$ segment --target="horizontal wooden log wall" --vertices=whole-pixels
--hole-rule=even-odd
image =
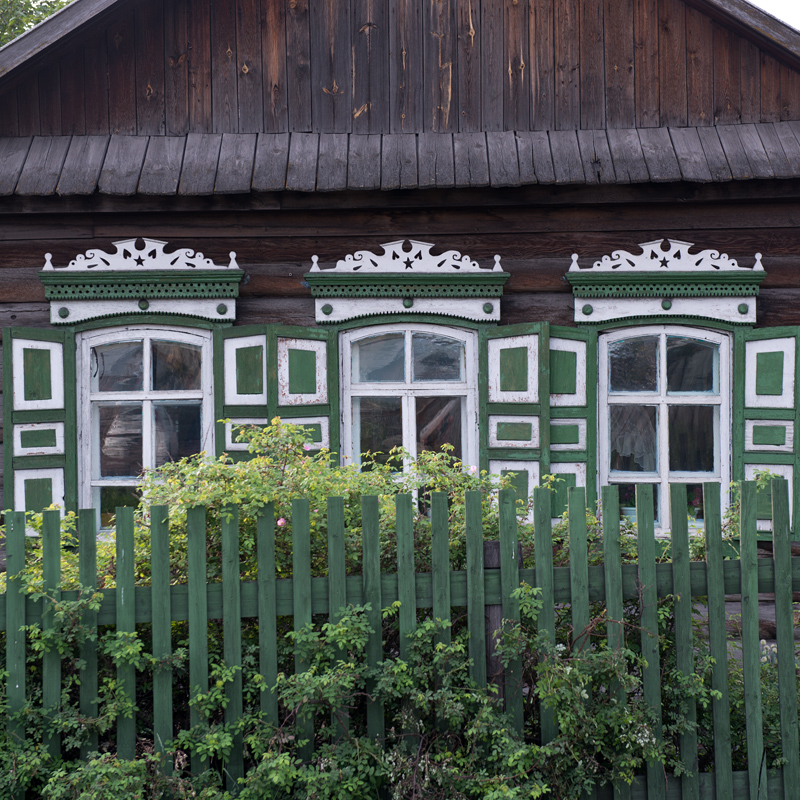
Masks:
[[[61,134],[184,134],[188,132],[393,132],[626,128],[788,120],[800,118],[800,72],[681,0],[483,0],[332,0],[325,2],[262,0],[146,0],[58,56],[0,98],[0,135]]]

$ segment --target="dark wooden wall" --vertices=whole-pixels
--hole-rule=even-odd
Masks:
[[[651,127],[800,119],[800,73],[680,0],[145,0],[0,97],[0,135],[61,134],[183,134],[187,132],[400,132]]]

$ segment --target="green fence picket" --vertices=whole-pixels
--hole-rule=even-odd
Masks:
[[[671,484],[670,495],[672,530],[672,554],[676,652],[676,668],[688,678],[694,674],[694,658],[691,585],[687,506],[687,490],[685,484]],[[682,793],[684,800],[699,800],[699,772],[696,721],[696,705],[694,699],[690,697],[684,700],[684,713],[689,724],[687,729],[680,737],[680,753],[684,768],[687,772],[681,777]]]
[[[470,670],[471,679],[480,687],[487,687],[484,571],[482,513],[482,492],[475,490],[466,491],[465,500],[466,552],[467,566],[467,588]]]
[[[78,513],[77,525],[79,545],[79,583],[87,593],[93,593],[97,587],[97,578],[96,553],[97,549],[96,514],[95,509],[81,509]],[[81,648],[80,656],[84,666],[81,678],[79,705],[81,716],[87,718],[97,718],[98,674],[97,641],[93,639],[84,642]],[[81,758],[85,760],[89,753],[96,751],[98,747],[98,735],[96,730],[91,729],[87,736],[87,740],[81,747]],[[97,630],[97,612],[87,608],[83,613],[83,624],[90,630]]]
[[[153,655],[157,661],[153,675],[153,729],[155,754],[163,753],[165,743],[173,739],[173,684],[171,626],[170,550],[169,543],[169,509],[162,505],[155,505],[150,508],[151,530],[151,554],[152,636]],[[167,775],[173,772],[172,760],[165,757],[162,761],[162,769]]]
[[[43,589],[46,596],[43,602],[42,617],[42,630],[53,629],[55,605],[60,599],[61,567],[61,552],[60,511],[53,509],[43,510],[42,543]],[[60,708],[61,694],[61,658],[57,649],[43,652],[42,661],[42,706],[48,716],[54,716]],[[61,755],[61,735],[51,730],[45,734],[44,742],[51,757],[56,758]]]
[[[777,632],[779,697],[782,753],[785,760],[783,767],[784,800],[796,797],[800,783],[800,746],[798,734],[798,702],[796,668],[794,655],[794,623],[793,618],[789,503],[788,484],[784,478],[776,478],[771,482],[773,533],[773,548],[776,626]]]
[[[26,522],[24,512],[11,512],[6,515],[6,575],[7,579],[6,600],[6,660],[5,667],[8,673],[6,688],[6,697],[9,716],[21,712],[26,702],[26,637],[23,628],[27,624],[25,603],[26,597],[20,580],[16,576],[25,568],[25,532]],[[25,733],[23,725],[16,721],[8,720],[7,727],[8,733],[20,742],[24,741]],[[19,797],[24,797],[24,791]]]
[[[409,636],[416,628],[417,615],[416,602],[416,582],[414,566],[413,498],[411,494],[399,494],[395,496],[396,512],[396,536],[398,585],[399,615],[399,651],[400,659],[408,663],[409,659]]]
[[[381,577],[380,572],[380,537],[379,498],[375,496],[364,496],[362,500],[362,535],[363,591],[364,603],[370,606],[367,616],[372,632],[368,639],[366,651],[367,664],[370,669],[376,667],[383,657]],[[385,733],[383,704],[374,701],[367,703],[367,735],[374,740],[383,741]],[[371,695],[374,687],[371,683],[366,689]]]
[[[117,507],[116,513],[116,629],[118,633],[135,633],[135,573],[134,550],[134,509],[130,507]],[[135,759],[136,731],[136,714],[133,710],[129,716],[118,716],[117,721],[117,753],[120,758],[130,760]],[[134,665],[124,663],[117,666],[117,681],[120,689],[135,705],[136,699],[136,671]]]
[[[711,700],[713,723],[714,749],[714,782],[717,798],[733,797],[732,755],[729,697],[727,635],[726,624],[723,549],[721,526],[721,493],[719,483],[704,483],[703,488],[703,500],[706,555],[707,599],[709,634],[709,652],[715,663],[712,667],[711,686],[718,698]]]
[[[589,646],[584,634],[589,624],[589,597],[588,554],[585,489],[581,487],[571,487],[568,491],[569,545],[570,590],[571,596],[570,602],[573,633],[573,650],[577,652]]]
[[[274,690],[277,682],[278,669],[277,650],[277,612],[276,589],[275,540],[275,520],[274,503],[268,502],[257,519],[256,528],[258,569],[257,575],[258,591],[259,647],[259,669],[266,685],[260,696],[260,708],[266,722],[277,729],[279,723],[277,695]]]
[[[232,725],[239,721],[243,714],[242,644],[241,637],[241,581],[239,535],[239,508],[234,505],[225,505],[221,512],[222,565],[224,661],[227,668],[234,668],[233,679],[225,685],[227,704],[225,710],[225,722]],[[244,776],[244,759],[242,733],[235,733],[233,739],[233,746],[225,767],[228,789],[232,791],[238,787],[238,779]]]
[[[763,740],[763,721],[761,703],[760,651],[758,606],[757,507],[756,484],[751,480],[742,483],[741,498],[740,538],[742,654],[748,762],[748,776],[750,800],[767,800],[767,779]]]
[[[339,621],[343,609],[347,607],[346,587],[344,501],[342,497],[327,498],[328,551],[329,621],[334,624]],[[349,727],[349,713],[345,707],[332,711],[332,724],[338,727],[341,735],[345,735]],[[347,660],[347,649],[343,646],[338,653],[338,659]]]
[[[660,740],[662,736],[661,697],[658,628],[658,600],[656,580],[654,521],[653,509],[653,485],[641,484],[636,487],[636,506],[638,537],[638,561],[639,585],[641,596],[641,654],[647,665],[643,672],[643,694],[645,703],[650,707],[655,717],[655,737]],[[648,762],[646,768],[648,800],[665,800],[665,780],[662,766],[656,762]]]
[[[433,618],[449,623],[451,618],[449,541],[448,497],[446,492],[432,492],[431,497],[431,551],[432,573],[433,607]],[[437,643],[451,644],[451,631],[449,625],[435,638]]]
[[[311,565],[310,524],[310,508],[308,499],[297,498],[292,500],[293,590],[294,631],[300,631],[312,622]],[[314,721],[312,709],[308,708],[297,720],[298,738],[306,742],[298,750],[298,754],[303,761],[310,761],[314,751]],[[308,666],[299,653],[295,652],[295,672],[299,674],[306,671]]]
[[[554,584],[551,519],[551,493],[549,489],[538,487],[534,489],[534,540],[536,584],[541,590],[545,602],[538,618],[539,631],[547,634],[551,642],[555,645],[555,611],[554,604],[545,600],[554,594]],[[542,743],[545,744],[553,740],[557,734],[555,719],[552,709],[546,708],[542,702],[540,709]]]
[[[188,591],[189,660],[190,701],[198,695],[208,693],[208,630],[206,544],[206,512],[203,507],[195,506],[187,509],[187,569]],[[191,772],[197,774],[208,768],[207,761],[194,751],[191,755]],[[204,721],[196,704],[190,706],[190,723],[193,728]]]

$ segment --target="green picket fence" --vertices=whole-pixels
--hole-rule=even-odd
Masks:
[[[257,524],[258,579],[242,582],[239,572],[239,527],[236,507],[223,519],[222,583],[207,584],[205,510],[193,507],[188,514],[188,585],[170,585],[168,508],[161,506],[151,508],[151,586],[135,586],[133,510],[119,509],[116,526],[116,589],[104,589],[101,608],[85,622],[131,632],[140,623],[152,624],[153,656],[167,658],[172,652],[171,622],[188,621],[189,685],[205,689],[209,681],[207,620],[222,619],[226,666],[242,666],[241,619],[258,619],[260,670],[269,686],[275,684],[278,670],[276,618],[289,614],[299,630],[317,614],[333,615],[346,604],[370,604],[373,633],[367,650],[370,665],[382,660],[381,609],[399,600],[400,656],[417,621],[416,609],[431,609],[434,616],[449,621],[452,608],[467,608],[472,676],[479,685],[487,685],[485,607],[501,605],[504,619],[519,619],[519,604],[513,593],[522,581],[541,588],[545,604],[538,625],[555,637],[555,605],[569,602],[574,631],[583,631],[590,619],[590,602],[606,604],[608,646],[617,648],[623,640],[623,601],[641,598],[640,641],[647,664],[643,677],[644,699],[661,719],[661,694],[657,608],[657,598],[675,595],[677,667],[686,674],[693,672],[692,597],[706,597],[716,699],[713,703],[715,773],[697,774],[697,734],[687,732],[680,741],[681,755],[692,775],[668,781],[655,763],[634,784],[596,792],[596,797],[681,798],[797,798],[800,785],[796,666],[793,658],[778,658],[783,769],[768,775],[763,759],[750,757],[748,772],[732,772],[724,594],[742,593],[742,641],[748,753],[763,753],[758,622],[758,592],[775,592],[778,653],[794,653],[792,591],[800,591],[800,558],[791,558],[787,485],[780,479],[772,486],[774,559],[757,559],[756,485],[745,482],[742,493],[740,560],[723,560],[719,484],[704,484],[706,562],[690,562],[685,485],[672,485],[672,562],[657,563],[651,486],[637,489],[638,564],[622,564],[617,487],[602,489],[604,565],[588,564],[584,489],[568,490],[570,566],[554,568],[549,489],[534,489],[535,569],[522,569],[519,562],[514,491],[499,492],[500,568],[485,568],[480,492],[466,493],[466,571],[450,570],[447,496],[441,493],[432,496],[432,572],[415,573],[412,496],[396,497],[397,573],[381,574],[379,556],[379,509],[377,497],[363,497],[363,576],[345,576],[344,500],[328,499],[328,577],[311,577],[310,503],[302,498],[292,501],[293,578],[275,579],[275,517],[269,505]],[[23,568],[25,555],[25,515],[15,512],[7,517],[8,592],[0,597],[0,630],[6,630],[7,697],[10,714],[22,708],[26,697],[26,644],[23,627],[39,621],[46,628],[51,612],[23,594],[14,576]],[[153,673],[154,735],[157,743],[173,739],[173,674],[168,666]],[[61,543],[58,511],[46,511],[42,535],[44,582],[48,593],[59,596]],[[95,512],[79,512],[79,581],[86,587],[97,586]],[[98,656],[95,642],[88,642],[81,656],[86,662],[80,689],[80,713],[93,717],[98,689]],[[57,706],[61,693],[61,664],[57,652],[44,654],[42,680],[44,709]],[[522,729],[524,705],[518,665],[511,664],[506,673],[505,705],[517,728]],[[119,756],[132,759],[136,744],[136,719],[119,717],[116,735]],[[226,721],[236,720],[243,708],[241,670],[227,687]],[[367,706],[368,734],[380,738],[384,731],[383,709],[376,703]],[[244,774],[242,743],[237,742],[227,767],[230,782]],[[268,721],[277,723],[279,710],[273,693],[262,692],[261,709]],[[548,740],[557,734],[551,711],[540,709],[542,737]],[[118,681],[132,696],[135,691],[134,667],[119,667]],[[53,754],[62,747],[56,735],[46,743]],[[75,599],[76,592],[63,591],[63,599]],[[192,725],[200,720],[192,708]]]

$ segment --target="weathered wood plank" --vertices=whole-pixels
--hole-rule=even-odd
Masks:
[[[388,39],[389,10],[388,4],[371,0],[352,0],[352,54],[353,63],[352,132],[357,133],[382,133],[389,130],[389,104],[386,92],[389,82],[388,68],[389,64]]]
[[[342,133],[335,134],[320,134],[317,173],[317,191],[341,191],[347,189],[348,157],[348,134]]]
[[[579,130],[577,134],[584,172],[587,183],[616,183],[616,178],[612,158],[605,130]]]
[[[781,120],[781,107],[780,64],[776,59],[766,53],[760,52],[760,93],[761,113],[760,118],[762,122],[777,122]]]
[[[327,0],[323,3],[310,3],[311,77],[312,130],[320,133],[349,132],[352,127],[352,91],[353,79],[351,74],[352,52],[351,46],[350,7],[349,0]]]
[[[549,135],[556,183],[584,183],[586,180],[583,168],[576,132],[574,130],[568,131],[551,131]]]
[[[712,25],[710,17],[687,5],[686,10],[688,113],[688,124],[693,126],[714,125],[714,58]]]
[[[379,189],[381,184],[381,136],[377,134],[366,134],[358,135],[354,134],[350,136],[347,172],[347,188],[352,189]]]
[[[417,140],[415,135],[397,134],[388,134],[383,136],[381,156],[381,188],[385,190],[417,188]]]
[[[200,133],[211,132],[213,122],[212,91],[211,20],[210,0],[192,0],[188,7],[187,26],[189,45],[187,58],[189,86],[189,131]]]
[[[286,183],[290,138],[290,133],[263,133],[258,135],[252,184],[253,190],[257,192],[280,191],[285,188]]]
[[[289,190],[310,192],[314,191],[316,185],[317,161],[319,142],[319,134],[292,133],[290,143],[286,188]]]
[[[453,135],[453,142],[455,165],[455,185],[477,187],[489,185],[489,167],[486,142],[486,135],[482,133],[463,133]]]
[[[212,129],[214,133],[227,133],[238,132],[238,118],[237,107],[238,103],[237,88],[238,76],[236,52],[236,4],[227,0],[211,0],[211,91],[213,120]]]
[[[262,0],[262,15],[261,36],[264,130],[269,133],[288,131],[288,115],[287,96],[288,92],[286,4]]]
[[[148,137],[137,137],[119,136],[113,135],[110,140],[98,183],[99,191],[104,194],[117,195],[132,195],[136,193],[139,178],[148,145]]]
[[[649,182],[649,174],[642,150],[640,139],[635,129],[608,129],[607,136],[614,166],[617,182],[626,183]]]
[[[555,46],[555,117],[554,126],[555,130],[564,131],[574,130],[580,128],[580,82],[579,19],[578,0],[554,0],[555,30],[554,42]]]
[[[481,82],[482,78],[481,59],[482,26],[480,5],[476,5],[472,0],[457,0],[457,92],[458,130],[464,132],[473,132],[481,129]],[[529,127],[526,120],[525,128]]]
[[[780,70],[781,76],[781,101],[780,103],[782,120],[796,120],[800,119],[800,72],[783,63]]]
[[[636,127],[636,109],[634,75],[634,31],[633,27],[634,11],[633,0],[605,0],[604,10],[605,32],[606,119],[607,128],[631,129]]]
[[[46,65],[38,74],[39,90],[39,106],[40,130],[42,135],[61,135],[61,129],[60,77],[58,62]]]
[[[702,145],[696,128],[670,128],[669,132],[682,175],[685,180],[696,182],[707,182],[712,180],[711,172],[704,154]]]
[[[508,131],[528,128],[530,119],[529,58],[529,0],[519,0],[504,4],[504,56],[503,63],[507,78],[503,82],[504,90],[503,105],[504,129]]]
[[[636,119],[638,128],[654,127],[660,125],[659,90],[659,49],[656,44],[659,40],[658,17],[658,0],[634,0],[634,47],[635,55]]]
[[[580,4],[580,103],[581,129],[600,129],[605,127],[605,98],[604,7],[603,0],[583,0]]]
[[[790,123],[776,122],[773,126],[776,135],[781,144],[784,153],[788,163],[791,176],[795,177],[800,176],[800,144],[794,134]]]
[[[515,134],[516,144],[518,159],[518,166],[519,180],[521,184],[533,184],[538,182],[534,166],[532,132],[526,131],[520,131]]]
[[[452,135],[418,134],[418,185],[420,189],[427,188],[450,188],[454,186],[455,177],[454,171],[453,139]]]
[[[19,138],[0,138],[0,197],[13,194],[33,141],[33,137],[23,137]]]
[[[217,194],[245,193],[250,191],[252,179],[257,135],[252,132],[242,134],[223,134],[217,167],[214,191]]]
[[[263,103],[264,97],[262,64],[261,7],[261,0],[236,0],[236,52],[238,129],[240,133],[257,133],[263,129],[264,115]]]
[[[651,180],[655,182],[673,181],[681,179],[681,173],[672,143],[666,128],[645,128],[638,131],[643,153],[650,175]]]
[[[84,135],[86,131],[85,88],[84,61],[80,51],[61,58],[59,63],[60,77],[60,103],[61,127],[59,132],[65,135]]]
[[[537,181],[542,184],[555,183],[556,176],[550,142],[548,135],[545,131],[534,131],[531,135],[531,141],[533,156],[533,164]]]
[[[683,127],[687,125],[688,113],[686,15],[686,7],[682,0],[658,0],[658,51],[660,124],[664,126]]]
[[[108,136],[77,136],[72,138],[58,182],[57,191],[58,195],[93,194],[97,187],[97,183],[105,156],[109,140]]]
[[[209,133],[201,134],[191,133],[187,135],[180,181],[178,191],[180,195],[209,195],[213,193],[220,150],[223,138],[221,134]]]
[[[790,166],[781,141],[775,129],[775,125],[771,123],[755,124],[754,127],[762,144],[774,176],[778,178],[787,178],[792,177],[794,173]]]
[[[35,137],[32,142],[23,168],[16,187],[16,195],[50,195],[54,193],[58,182],[71,139],[69,136],[59,137]]]
[[[761,117],[761,102],[760,93],[761,87],[760,52],[757,46],[746,39],[742,38],[740,50],[740,69],[741,121],[747,123],[759,122]]]
[[[0,138],[5,137],[16,137],[19,135],[18,112],[17,96],[16,91],[13,89],[4,93],[0,98],[0,105],[4,110],[4,114],[0,116]]]
[[[492,131],[503,130],[503,104],[505,76],[503,72],[504,40],[503,34],[504,16],[502,0],[483,0],[479,7],[481,35],[481,117],[482,123],[477,130]]]
[[[414,0],[396,0],[389,5],[389,46],[390,60],[389,69],[390,133],[413,133],[422,129],[423,111],[422,77],[423,73],[422,14],[421,3]]]
[[[102,32],[86,41],[83,49],[85,108],[85,115],[86,133],[100,135],[109,133],[109,115],[107,49],[107,38]]]
[[[741,72],[740,61],[741,39],[729,29],[713,22],[714,94],[714,124],[727,124],[739,122],[741,115]]]
[[[136,124],[137,134],[142,135],[163,135],[165,131],[165,119],[164,8],[162,3],[142,3],[135,9],[134,36]]]
[[[506,132],[490,132],[486,134],[486,139],[490,180],[492,187],[516,186],[520,185],[520,171],[515,134],[511,131]]]
[[[134,50],[135,40],[135,22],[133,13],[128,13],[115,20],[107,29],[107,52],[108,84],[110,88],[108,93],[110,130],[111,134],[132,135],[137,134],[136,121],[136,83]]]
[[[423,130],[438,133],[451,133],[458,130],[457,111],[457,98],[453,95],[457,83],[454,68],[457,62],[455,0],[423,0],[423,70],[425,89],[423,101]]]
[[[771,178],[775,176],[766,152],[754,124],[745,124],[736,127],[745,154],[750,164],[750,174],[756,178]]]
[[[529,33],[529,42],[531,54],[531,129],[538,131],[552,130],[555,125],[555,68],[554,17],[554,0],[530,0],[531,7]]]
[[[188,0],[174,0],[164,5],[164,85],[165,129],[166,135],[177,136],[185,135],[189,129],[189,94],[187,10]]]
[[[697,130],[712,177],[712,181],[719,182],[729,181],[733,178],[729,163],[719,137],[716,127],[709,127],[699,126]]]
[[[19,134],[23,136],[40,135],[40,127],[38,90],[38,78],[34,77],[17,86],[17,99]]]
[[[148,147],[138,186],[138,193],[145,195],[173,195],[177,193],[186,142],[186,137],[163,136],[151,138]]]

